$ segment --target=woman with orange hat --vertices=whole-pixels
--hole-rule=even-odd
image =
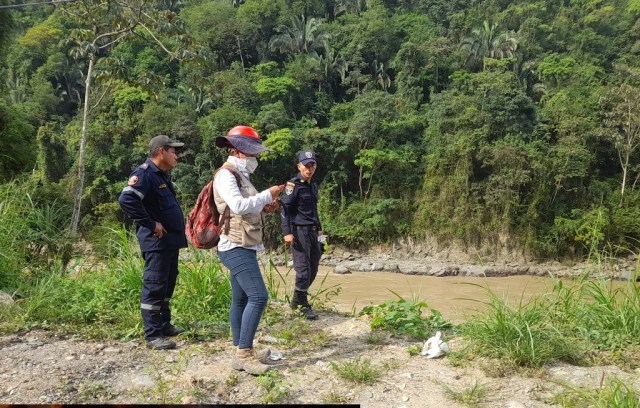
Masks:
[[[222,264],[230,270],[232,297],[230,312],[230,321],[233,343],[237,348],[232,364],[233,369],[242,370],[254,375],[261,374],[273,367],[265,364],[270,354],[269,350],[259,354],[253,349],[253,342],[258,325],[268,300],[268,293],[257,260],[257,251],[264,249],[263,241],[264,211],[269,210],[285,186],[273,186],[259,193],[251,183],[250,176],[258,166],[257,155],[269,149],[264,146],[257,132],[249,126],[236,126],[230,130],[226,136],[216,138],[216,146],[229,149],[230,154],[226,162],[214,177],[214,201],[221,215],[228,206],[230,211],[229,225],[221,234],[217,249]]]

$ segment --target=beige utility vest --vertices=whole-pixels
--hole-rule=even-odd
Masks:
[[[229,231],[227,233],[223,225],[223,232],[231,242],[239,244],[245,247],[252,247],[263,243],[263,236],[264,216],[261,210],[257,212],[240,215],[230,211]],[[250,181],[239,172],[233,164],[226,162],[223,166],[231,168],[240,176],[241,185],[239,189],[242,197],[246,198],[258,194],[257,189],[252,185]],[[214,200],[217,208],[221,215],[225,210],[227,205],[214,186]],[[218,171],[214,177],[218,177]]]

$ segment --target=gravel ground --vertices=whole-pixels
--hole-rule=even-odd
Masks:
[[[151,351],[144,348],[142,342],[90,341],[39,331],[0,336],[0,404],[100,403],[117,404],[151,403],[214,404],[254,404],[273,402],[285,404],[340,403],[359,404],[363,407],[452,407],[465,406],[460,402],[476,385],[484,391],[479,401],[479,407],[554,407],[551,397],[562,388],[558,383],[567,383],[594,389],[600,386],[602,379],[619,378],[631,386],[640,387],[638,372],[626,371],[614,366],[578,367],[562,364],[549,366],[525,376],[516,374],[496,378],[486,375],[493,363],[478,358],[463,366],[454,365],[450,358],[430,359],[420,355],[410,356],[406,347],[416,343],[387,336],[385,344],[371,345],[366,340],[370,335],[369,324],[362,319],[321,312],[321,318],[311,323],[309,340],[290,346],[279,344],[256,344],[283,353],[286,359],[274,363],[278,374],[270,393],[259,378],[231,369],[229,363],[233,350],[229,342],[221,340],[201,342],[191,339],[178,339],[178,349],[169,351]],[[369,361],[384,374],[371,385],[353,383],[339,377],[332,365],[356,360]],[[448,339],[451,350],[460,349],[459,339]],[[262,332],[261,342],[274,339]],[[457,399],[451,398],[450,393],[459,394]]]

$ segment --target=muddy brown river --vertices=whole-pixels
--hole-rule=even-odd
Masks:
[[[330,296],[328,304],[334,306],[337,311],[347,313],[360,312],[364,306],[381,304],[388,300],[398,299],[394,292],[408,300],[414,298],[427,303],[428,307],[440,311],[443,317],[458,324],[487,308],[482,304],[490,299],[486,287],[502,299],[507,299],[510,305],[514,306],[521,302],[526,303],[536,296],[551,292],[553,287],[553,280],[548,277],[521,275],[502,277],[438,277],[385,272],[354,272],[350,274],[333,274],[333,268],[321,265],[318,276],[310,289],[310,293],[314,295],[320,291],[327,293],[326,289],[340,287],[340,293],[336,296]],[[292,293],[296,274],[291,267],[281,271],[284,275],[283,279],[287,282],[286,293]],[[610,281],[614,287],[622,287],[627,284],[623,281]],[[572,279],[562,279],[565,284],[571,285]],[[282,294],[285,289],[280,280],[279,290]],[[326,299],[326,294],[320,294],[321,299]]]
[[[365,306],[372,304],[376,305],[397,297],[394,292],[406,299],[414,297],[427,303],[429,307],[440,311],[445,318],[458,322],[465,320],[470,315],[483,309],[482,301],[489,300],[485,286],[502,298],[506,296],[511,305],[522,300],[527,301],[533,296],[542,294],[551,290],[552,282],[549,278],[526,276],[517,276],[494,278],[456,277],[440,277],[409,275],[385,272],[364,272],[341,275],[329,273],[327,267],[313,284],[316,290],[326,275],[323,287],[339,285],[342,289],[339,295],[333,299],[338,311],[349,312],[355,308],[358,312]]]
[[[416,298],[427,303],[429,308],[433,308],[441,312],[445,318],[458,323],[484,308],[482,302],[489,300],[485,286],[502,298],[506,297],[512,305],[522,301],[526,302],[534,296],[544,294],[552,289],[551,278],[527,276],[517,276],[488,278],[466,277],[440,277],[409,275],[386,272],[358,272],[342,275],[332,273],[333,268],[321,266],[318,276],[311,288],[311,293],[316,294],[318,290],[339,286],[341,290],[338,296],[329,297],[330,302],[339,312],[359,312],[364,306],[381,304],[387,300],[398,299],[394,292],[406,299]],[[291,269],[284,278],[288,283],[287,291],[292,291],[295,273]]]

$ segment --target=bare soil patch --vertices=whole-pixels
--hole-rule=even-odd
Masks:
[[[320,319],[310,323],[316,338],[322,338],[321,342],[306,341],[290,346],[258,343],[257,347],[269,347],[284,354],[285,359],[274,364],[281,375],[270,396],[256,377],[230,369],[230,358],[234,350],[228,340],[203,341],[178,337],[179,349],[170,351],[149,351],[141,342],[91,341],[39,331],[0,336],[0,403],[12,404],[91,403],[123,404],[138,403],[228,404],[275,402],[286,404],[339,403],[359,404],[363,407],[464,407],[447,395],[447,389],[462,393],[478,384],[486,391],[477,405],[483,407],[544,407],[555,406],[550,398],[561,389],[558,381],[593,388],[598,387],[603,378],[617,377],[636,388],[640,386],[638,372],[626,371],[614,366],[578,367],[565,364],[556,364],[526,375],[510,373],[505,377],[491,377],[497,370],[487,369],[496,363],[478,358],[462,367],[448,357],[430,360],[421,355],[410,356],[406,349],[415,342],[388,337],[385,344],[373,345],[366,341],[370,331],[368,321],[334,313],[321,313]],[[339,364],[356,359],[368,359],[384,373],[371,385],[353,383],[339,377],[330,362]],[[452,350],[461,348],[460,339],[447,339]],[[265,330],[260,338],[264,341],[269,338]]]

